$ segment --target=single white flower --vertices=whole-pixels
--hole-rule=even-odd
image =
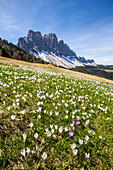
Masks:
[[[32,122],[28,125],[32,128],[33,127],[33,123]]]
[[[92,131],[92,135],[95,135],[95,133],[96,132]]]
[[[51,130],[53,127],[53,125],[50,125]]]
[[[87,136],[85,136],[85,140],[88,141],[89,139],[89,137]]]
[[[57,130],[58,129],[58,125],[55,125],[55,129]]]
[[[81,145],[83,144],[83,140],[79,139],[80,146]]]
[[[99,139],[102,139],[102,136],[100,134]]]
[[[38,133],[35,133],[34,136],[37,140],[38,137]]]
[[[25,142],[27,135],[25,133],[21,136],[23,136],[24,142]]]
[[[25,148],[23,148],[20,152],[25,158]]]
[[[54,133],[54,129],[52,129],[51,131],[52,135]]]
[[[12,114],[11,119],[14,120],[16,116],[14,114],[13,116]]]
[[[68,130],[67,126],[66,128],[65,126],[65,132],[69,131]]]
[[[8,109],[6,110],[10,110],[10,106],[6,108]]]
[[[50,115],[52,115],[52,112],[50,110]]]
[[[90,153],[85,153],[86,158],[88,159],[90,157]]]
[[[22,110],[20,113],[24,115],[25,114],[25,110]]]
[[[26,150],[26,151],[29,155],[30,151],[30,148],[27,147]]]
[[[38,116],[39,120],[41,117],[40,113]]]
[[[50,137],[51,136],[51,132],[49,131],[47,131],[47,137]]]
[[[62,125],[61,127],[60,125],[59,132],[62,133],[63,129]]]
[[[88,119],[85,123],[85,125],[88,125],[89,124],[89,120]]]
[[[55,112],[55,115],[58,116],[59,112]]]
[[[89,135],[91,132],[91,130],[88,130]]]
[[[72,116],[73,120],[75,117],[73,114]]]
[[[71,149],[75,149],[76,145],[76,143],[74,143],[71,145]]]
[[[13,107],[15,107],[15,105],[17,104],[13,103]]]
[[[65,118],[68,119],[68,115],[65,115]]]
[[[47,155],[45,151],[42,155],[42,158],[45,160],[47,157]]]
[[[74,156],[77,155],[78,151],[77,149],[73,149],[72,151],[73,151]]]
[[[47,133],[49,129],[47,128],[45,129],[46,133]]]

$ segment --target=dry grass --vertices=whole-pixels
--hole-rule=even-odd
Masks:
[[[105,83],[110,84],[112,84],[113,86],[113,81],[105,78],[103,78],[96,76],[88,74],[82,73],[79,72],[66,69],[54,66],[50,64],[45,64],[35,63],[31,63],[23,61],[12,59],[4,57],[1,57],[0,55],[0,62],[6,63],[9,64],[17,65],[23,67],[25,66],[30,68],[34,68],[38,70],[45,70],[59,73],[63,73],[68,75],[72,75],[78,77],[90,79]]]

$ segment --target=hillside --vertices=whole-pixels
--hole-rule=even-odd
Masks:
[[[2,62],[0,66],[0,125],[1,138],[0,143],[0,170],[7,169],[68,169],[83,170],[112,169],[113,164],[112,155],[112,149],[113,147],[112,142],[113,126],[112,122],[113,114],[113,86],[101,83],[97,81],[90,80],[53,72],[49,72],[45,70],[39,70],[29,68],[24,65],[20,68],[18,64],[14,66],[13,63],[7,65]]]
[[[48,63],[46,62],[40,58],[36,58],[35,56],[31,56],[31,55],[15,45],[11,43],[7,43],[9,42],[6,40],[2,40],[0,37],[0,55],[4,57],[12,58],[14,59],[21,60],[33,63]]]
[[[79,72],[76,70],[71,70],[59,67],[57,67],[53,65],[49,64],[33,63],[22,61],[8,58],[4,57],[0,57],[0,61],[1,63],[12,64],[16,66],[23,67],[39,71],[48,71],[58,73],[60,73],[73,76],[81,78],[84,78],[97,81],[109,84],[112,84],[113,86],[113,81],[109,79],[104,78],[94,75],[84,73],[80,72]]]
[[[108,71],[110,70],[107,70],[105,69],[109,67],[104,67],[104,65],[102,70],[101,68],[97,66],[98,67],[86,66],[84,67],[80,67],[74,68],[71,70],[77,71],[88,74],[94,75],[105,78],[112,80],[113,80],[113,70],[111,67],[112,70]]]

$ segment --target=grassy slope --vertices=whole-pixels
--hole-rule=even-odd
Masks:
[[[111,80],[110,80],[96,76],[87,74],[74,71],[73,71],[66,69],[58,67],[52,66],[54,65],[48,64],[49,65],[43,64],[31,63],[18,60],[11,59],[3,57],[0,57],[0,61],[2,62],[15,64],[16,65],[20,65],[24,67],[25,66],[30,68],[41,69],[47,70],[49,71],[53,71],[57,73],[64,73],[70,75],[72,75],[78,77],[86,78],[102,82],[106,83],[111,84],[113,85],[113,81]]]
[[[113,111],[113,86],[99,83],[98,82],[80,79],[63,75],[42,73],[35,72],[28,70],[24,70],[18,67],[3,65],[0,64],[0,74],[1,78],[0,91],[0,121],[1,119],[0,126],[1,136],[0,145],[0,168],[3,169],[24,169],[69,169],[81,170],[83,167],[87,170],[93,170],[108,169],[112,170],[113,163],[112,158],[113,157],[112,152],[113,145],[112,141],[113,137],[113,127],[112,123]],[[46,131],[47,127],[50,132],[53,128],[56,138],[52,135],[48,138]],[[78,153],[74,155],[71,145],[76,142]],[[75,121],[73,135],[71,138],[68,133],[72,131],[71,125],[73,120]],[[24,147],[26,150],[26,154],[25,158],[20,152]],[[45,160],[41,157],[45,151],[47,153],[47,157]],[[80,125],[76,125],[77,117],[78,115],[80,118]],[[23,132],[28,136],[24,142],[23,138]],[[62,69],[54,67],[54,71],[62,71]],[[63,127],[63,132],[59,132],[59,127]],[[38,133],[38,138],[36,139],[33,134]],[[13,121],[10,117],[15,114],[15,118]],[[83,140],[83,144],[80,145],[79,139]],[[86,153],[90,153],[89,158],[86,158]],[[33,128],[29,127],[31,122],[33,123]],[[25,62],[17,62],[20,64],[25,65]],[[69,129],[66,133],[64,129],[66,127]],[[55,129],[55,125],[58,125],[58,130]],[[41,68],[49,67],[41,65]],[[13,60],[10,60],[10,62],[17,63]],[[26,63],[28,67],[32,64]],[[51,71],[52,67],[50,64],[49,68]],[[24,115],[21,111],[25,111]],[[89,137],[88,141],[85,137]]]

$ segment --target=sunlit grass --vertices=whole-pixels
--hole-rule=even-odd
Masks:
[[[0,130],[1,134],[0,147],[0,168],[3,169],[66,169],[112,169],[113,161],[112,163],[113,135],[113,127],[112,123],[113,113],[113,86],[104,84],[97,81],[90,81],[86,79],[72,77],[57,73],[44,71],[36,72],[38,71],[4,64],[0,64]]]

